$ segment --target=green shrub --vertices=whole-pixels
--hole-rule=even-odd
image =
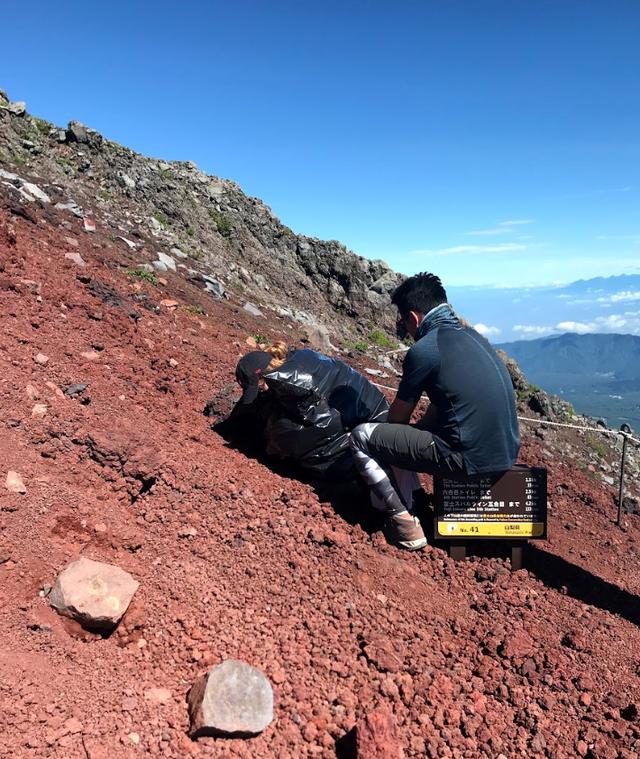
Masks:
[[[215,209],[209,209],[209,216],[214,222],[220,234],[225,237],[229,237],[233,229],[233,225],[230,219],[225,215]]]
[[[585,441],[590,448],[601,458],[605,458],[610,449],[603,438],[597,436],[591,435],[586,437]]]
[[[153,272],[149,272],[145,270],[139,269],[135,269],[133,270],[128,270],[127,275],[144,281],[149,283],[155,286],[158,284],[158,280],[157,275]]]
[[[366,342],[362,341],[359,341],[354,344],[354,349],[358,351],[363,353],[367,351],[369,346]]]
[[[386,348],[392,347],[394,343],[383,331],[379,330],[373,330],[368,337],[369,341],[375,345]]]

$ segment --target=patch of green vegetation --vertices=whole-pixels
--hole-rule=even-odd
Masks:
[[[523,402],[529,399],[531,395],[541,391],[540,387],[534,384],[529,384],[526,388],[518,390],[516,394],[518,401]]]
[[[158,284],[158,280],[157,275],[153,272],[149,272],[145,270],[139,269],[135,269],[133,270],[129,270],[126,272],[128,276],[136,278],[147,282],[155,286]]]
[[[15,154],[12,158],[12,163],[17,166],[24,166],[27,162],[25,158],[23,156]]]
[[[55,161],[55,163],[64,168],[68,167],[70,164],[69,160],[64,156],[56,156]]]
[[[194,315],[206,315],[206,313],[202,306],[198,304],[186,306],[186,311]]]
[[[258,333],[251,335],[257,344],[267,344],[269,339],[265,336]]]
[[[159,224],[164,228],[168,225],[168,220],[164,215],[160,214],[154,214],[154,217]]]
[[[220,234],[225,237],[229,237],[233,229],[233,225],[230,219],[225,215],[215,209],[209,209],[208,213],[210,217],[214,222]]]
[[[101,188],[97,193],[97,197],[104,201],[108,201],[109,200],[113,197],[111,193],[107,190],[103,188]]]
[[[394,343],[383,331],[379,330],[374,330],[368,334],[368,338],[371,343],[380,347],[388,348],[393,347]]]
[[[603,438],[594,435],[590,435],[585,438],[585,441],[590,448],[601,458],[605,458],[610,449]]]
[[[37,117],[33,117],[33,121],[35,125],[39,132],[43,135],[48,136],[52,126],[51,123]]]
[[[160,176],[164,179],[168,179],[172,176],[172,172],[171,168],[167,168],[165,169],[160,169],[159,174],[160,172]]]
[[[358,351],[363,353],[367,351],[369,346],[366,342],[362,341],[357,341],[353,346],[354,349]]]
[[[189,225],[187,225],[186,230],[185,230],[187,235],[191,237],[193,237],[195,233],[193,227],[192,227]]]

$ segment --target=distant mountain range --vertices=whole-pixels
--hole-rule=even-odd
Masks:
[[[530,382],[542,387],[545,391],[559,395],[573,404],[577,411],[591,416],[604,418],[611,427],[616,428],[625,421],[636,430],[640,430],[640,337],[628,334],[584,334],[566,333],[558,336],[507,343],[496,345],[517,361]]]
[[[640,273],[576,281],[567,285],[544,287],[501,288],[479,287],[447,287],[449,299],[459,313],[470,321],[494,343],[561,335],[568,332],[583,334],[602,333],[626,333],[640,336]]]

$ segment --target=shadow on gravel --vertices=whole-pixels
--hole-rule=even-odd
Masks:
[[[629,592],[556,555],[549,553],[530,543],[525,549],[524,567],[533,573],[548,587],[565,593],[582,602],[602,609],[622,617],[636,625],[640,625],[640,597]]]
[[[293,479],[308,485],[322,503],[328,503],[339,516],[351,525],[358,525],[370,535],[382,528],[382,518],[370,507],[368,492],[354,470],[352,479],[321,479],[313,477],[298,467],[267,455],[264,451],[264,447],[255,441],[255,436],[238,434],[223,422],[211,425],[211,429],[225,440],[226,446],[258,461],[274,473],[286,479]]]

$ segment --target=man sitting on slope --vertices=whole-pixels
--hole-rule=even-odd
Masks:
[[[439,278],[433,274],[421,273],[403,281],[393,293],[392,302],[398,309],[397,323],[399,337],[408,334],[416,341],[405,357],[402,378],[386,423],[363,423],[353,430],[350,443],[359,473],[370,488],[372,505],[386,514],[385,533],[388,541],[408,550],[418,550],[428,544],[420,523],[411,512],[413,492],[420,487],[416,471],[439,476],[462,477],[507,471],[515,463],[520,446],[514,391],[507,369],[487,340],[455,315]],[[410,424],[411,415],[424,391],[431,403],[422,420],[416,425]]]

